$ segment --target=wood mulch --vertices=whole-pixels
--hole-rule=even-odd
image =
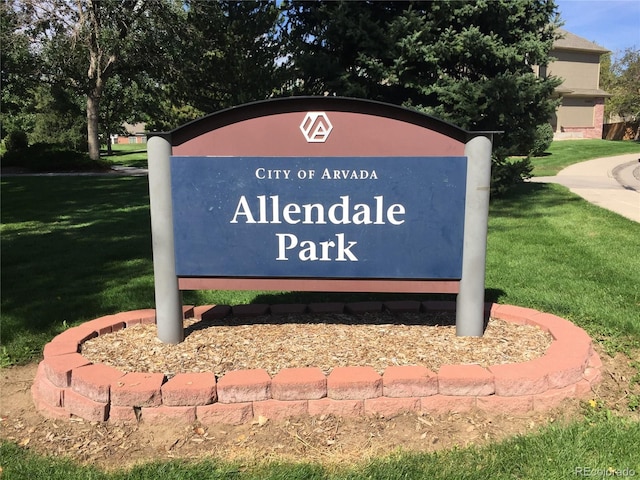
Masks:
[[[268,316],[246,319],[229,318],[213,323],[192,319],[185,321],[185,341],[177,345],[163,344],[157,337],[155,325],[137,325],[92,339],[82,344],[82,355],[92,362],[110,365],[124,372],[145,372],[164,373],[168,377],[187,372],[214,372],[218,378],[231,370],[261,368],[273,376],[283,368],[316,366],[328,375],[335,366],[371,366],[380,373],[391,365],[423,365],[436,372],[443,364],[478,364],[484,367],[492,365],[523,362],[542,356],[552,342],[552,336],[536,327],[516,324],[496,319],[489,320],[483,337],[456,337],[453,317],[447,314],[408,313],[396,314],[384,312],[360,315],[339,314]]]

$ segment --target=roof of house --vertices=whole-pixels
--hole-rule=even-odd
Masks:
[[[602,53],[607,53],[609,50],[593,42],[558,27],[558,32],[562,37],[554,42],[554,49],[573,50]]]

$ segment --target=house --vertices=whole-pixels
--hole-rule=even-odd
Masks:
[[[142,144],[146,143],[147,139],[146,133],[145,129],[146,125],[145,123],[138,123],[134,124],[124,123],[123,127],[126,134],[111,134],[111,144]]]
[[[556,89],[555,94],[563,100],[551,122],[554,129],[554,139],[570,139],[580,138],[601,139],[603,134],[604,110],[605,99],[611,95],[601,89],[599,85],[600,67],[600,56],[610,51],[592,42],[559,28],[562,38],[556,40],[550,55],[554,60],[546,67],[538,67],[538,75],[543,76],[551,75],[561,78],[564,82]]]

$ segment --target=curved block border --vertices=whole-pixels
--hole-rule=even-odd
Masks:
[[[371,367],[337,367],[327,376],[318,368],[285,368],[272,377],[263,369],[231,371],[216,381],[214,373],[181,373],[168,380],[163,374],[142,372],[124,373],[107,365],[91,363],[80,354],[82,342],[139,323],[155,324],[155,311],[151,309],[124,312],[95,319],[61,333],[44,347],[44,359],[40,364],[31,390],[36,407],[46,417],[69,418],[73,415],[90,421],[131,422],[142,420],[150,423],[171,422],[213,424],[240,424],[262,417],[277,420],[295,416],[331,414],[341,416],[379,415],[389,417],[405,412],[421,412],[436,414],[477,409],[489,412],[518,414],[555,408],[566,398],[585,398],[601,379],[601,362],[586,332],[565,319],[531,309],[508,305],[486,304],[486,313],[508,322],[536,326],[550,333],[554,339],[544,356],[527,362],[483,367],[476,365],[443,365],[437,373],[421,366],[389,366],[381,376]],[[391,301],[342,304],[210,306],[184,307],[185,318],[221,318],[231,314],[238,316],[316,312],[355,314],[388,310],[392,312],[454,311],[454,302]]]

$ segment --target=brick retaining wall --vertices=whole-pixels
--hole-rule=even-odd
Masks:
[[[486,304],[487,311],[491,316],[505,321],[536,326],[550,333],[554,340],[544,356],[524,363],[491,366],[487,368],[476,365],[443,365],[437,373],[421,366],[390,366],[380,375],[371,367],[337,367],[327,376],[318,368],[285,368],[272,377],[263,369],[231,371],[217,380],[213,373],[180,373],[168,380],[163,374],[142,372],[124,373],[108,365],[92,364],[79,353],[83,341],[139,323],[155,323],[155,310],[129,311],[96,319],[65,331],[46,344],[31,391],[36,407],[45,416],[56,418],[80,417],[90,421],[129,422],[142,421],[151,423],[170,422],[213,424],[240,424],[262,417],[277,420],[295,416],[332,414],[342,416],[380,415],[388,417],[407,411],[435,414],[476,409],[491,412],[518,414],[555,408],[566,398],[586,398],[601,378],[601,363],[586,332],[565,319],[530,309],[508,305]],[[456,305],[451,302],[362,302],[350,304],[319,304],[290,306],[266,305],[185,307],[185,317],[221,317],[233,312],[235,316],[298,311],[358,312],[387,310],[396,311],[452,311]]]

